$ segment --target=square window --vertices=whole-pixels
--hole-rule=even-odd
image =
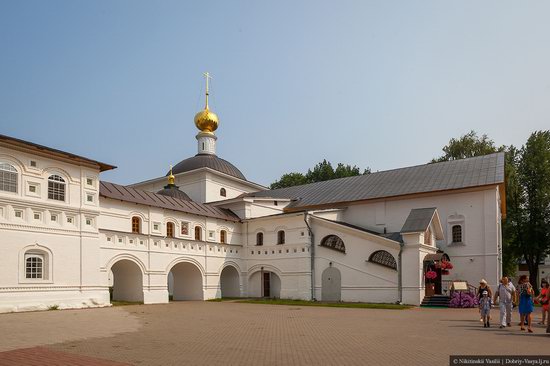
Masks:
[[[37,187],[34,185],[29,185],[29,192],[34,193],[38,192],[37,191]]]
[[[87,199],[86,197],[87,202],[94,202],[94,196],[90,194],[87,194]]]
[[[74,220],[73,221],[73,217],[67,217],[67,223],[72,224]]]
[[[158,231],[159,231],[159,227],[160,227],[158,223],[154,223],[153,226],[153,230]]]
[[[33,160],[30,161],[30,166],[33,167],[37,167],[37,162]]]
[[[34,219],[36,220],[40,220],[41,216],[40,213],[34,213]]]
[[[118,238],[118,242],[121,243],[123,242],[123,239],[122,238]]]
[[[91,178],[86,178],[86,184],[89,186],[93,186],[93,179]]]
[[[91,226],[92,224],[92,219],[90,218],[86,218],[86,225]]]
[[[209,231],[209,238],[213,238],[214,236],[214,231]]]
[[[52,222],[56,222],[57,220],[57,215],[53,214],[52,214],[50,219]]]
[[[15,213],[15,217],[18,218],[22,218],[23,216],[23,211],[19,210],[16,210]]]
[[[112,241],[112,238],[111,237],[107,237],[107,241],[110,242]]]

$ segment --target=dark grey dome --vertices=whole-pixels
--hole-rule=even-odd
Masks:
[[[247,180],[246,179],[242,172],[231,163],[212,154],[198,154],[196,156],[183,160],[173,167],[172,171],[173,175],[205,167],[224,173],[243,180]],[[169,176],[170,172],[165,175]]]
[[[162,189],[155,193],[162,195],[169,196],[171,197],[189,201],[192,201],[190,197],[184,192],[180,190],[177,186],[169,184]]]

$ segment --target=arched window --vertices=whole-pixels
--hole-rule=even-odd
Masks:
[[[17,193],[18,177],[18,173],[14,166],[4,162],[0,162],[0,190],[10,192]]]
[[[195,234],[195,240],[200,241],[202,240],[202,228],[199,226],[195,226],[194,230]]]
[[[397,264],[395,259],[389,252],[382,250],[378,250],[380,251],[375,251],[370,257],[368,261],[374,263],[387,267],[392,269],[397,270]]]
[[[455,243],[462,243],[462,226],[460,225],[455,225],[453,226],[452,227],[452,242]]]
[[[277,244],[285,244],[285,231],[281,230],[277,232]]]
[[[226,190],[225,188],[221,188],[220,191],[220,196],[225,197],[226,197]]]
[[[175,233],[174,227],[174,223],[170,222],[169,221],[166,225],[167,233],[166,237],[173,238],[174,236],[174,231]]]
[[[65,180],[61,176],[57,175],[51,175],[48,179],[48,199],[56,200],[61,201],[65,201],[65,197],[66,185]]]
[[[256,238],[256,245],[261,246],[263,245],[263,234],[264,233],[261,232],[257,233]]]
[[[44,279],[44,257],[39,254],[26,254],[25,259],[25,278],[30,279]]]
[[[133,218],[132,216],[132,233],[139,233],[141,232],[140,227],[141,221],[139,217],[134,216]]]
[[[226,237],[227,235],[225,230],[221,230],[220,233],[220,243],[225,244],[227,239]]]
[[[328,235],[322,239],[320,245],[327,248],[335,250],[340,252],[345,253],[345,246],[343,240],[339,237],[335,235]]]

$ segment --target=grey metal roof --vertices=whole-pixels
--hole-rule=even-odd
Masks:
[[[183,160],[174,166],[172,170],[173,175],[206,167],[238,178],[246,181],[246,179],[242,172],[231,163],[212,154],[199,154]],[[170,172],[165,175],[169,176]]]
[[[191,201],[191,198],[184,192],[180,190],[178,186],[169,184],[166,186],[164,186],[164,188],[156,192],[156,194],[178,198],[184,200]]]
[[[374,235],[379,236],[386,239],[398,242],[402,242],[402,238],[400,233],[382,233],[359,226],[345,222],[341,221],[328,219],[323,217],[312,215],[315,219],[318,219],[330,222],[357,230],[365,232]]]
[[[240,221],[239,217],[229,210],[195,202],[137,189],[130,187],[102,181],[100,184],[100,196],[107,198],[140,204],[167,209],[203,216],[221,219],[235,222]]]
[[[412,209],[409,214],[400,232],[401,233],[413,233],[422,232],[426,231],[436,211],[436,208],[421,208],[417,209]]]
[[[458,160],[415,166],[373,173],[366,175],[338,179],[279,189],[254,192],[244,195],[248,197],[289,198],[297,200],[286,207],[286,211],[297,210],[313,206],[365,200],[398,196],[421,193],[451,190],[504,183],[504,153],[497,153],[488,155]]]

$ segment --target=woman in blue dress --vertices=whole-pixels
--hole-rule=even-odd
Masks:
[[[528,330],[529,334],[533,332],[531,327],[532,317],[532,313],[534,310],[534,302],[533,300],[534,292],[533,288],[529,282],[529,277],[526,275],[521,275],[518,282],[519,302],[519,310],[521,322],[521,330],[525,330],[524,326],[525,320],[527,320]]]

